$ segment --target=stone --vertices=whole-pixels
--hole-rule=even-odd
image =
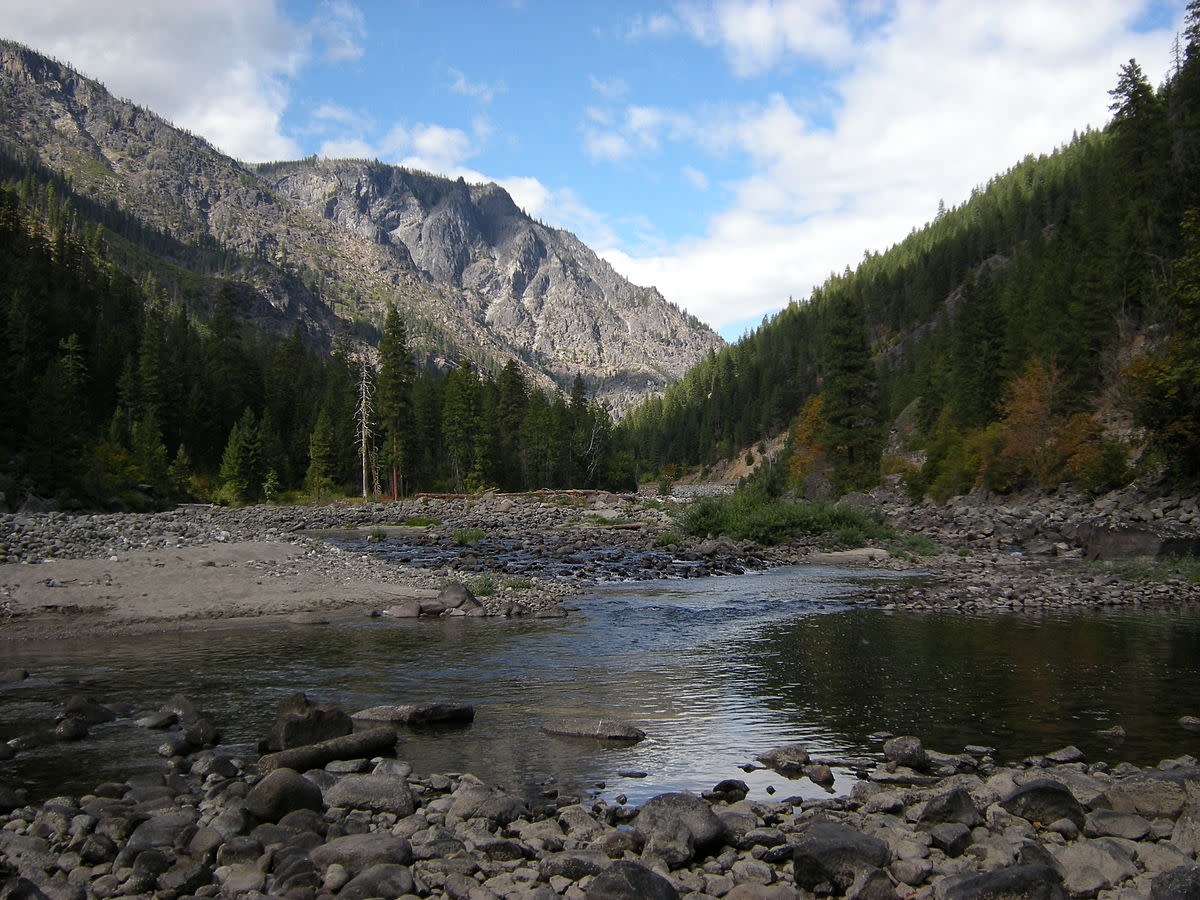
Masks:
[[[526,805],[522,800],[510,794],[480,783],[462,782],[452,796],[452,801],[447,814],[460,819],[482,818],[496,825],[505,825],[529,813]]]
[[[1138,814],[1148,819],[1165,818],[1176,818],[1189,803],[1195,802],[1188,789],[1188,784],[1197,781],[1200,775],[1195,769],[1182,768],[1169,771],[1145,771],[1122,779],[1107,790],[1105,794],[1114,810]]]
[[[1130,856],[1111,839],[1078,840],[1052,851],[1063,872],[1065,886],[1072,895],[1090,894],[1113,887],[1121,882],[1138,874],[1138,867]]]
[[[1068,900],[1068,895],[1061,882],[1061,877],[1052,867],[1041,865],[1019,865],[999,869],[979,875],[948,878],[938,884],[935,893],[936,900]]]
[[[1138,841],[1150,833],[1150,822],[1138,815],[1111,810],[1099,809],[1088,814],[1085,821],[1084,834],[1089,837],[1118,837]]]
[[[796,841],[793,853],[793,870],[795,883],[802,888],[811,889],[825,882],[831,883],[844,893],[863,872],[887,866],[890,855],[886,844],[877,838],[871,837],[849,826],[825,822],[815,822]]]
[[[1060,749],[1051,753],[1046,754],[1045,758],[1050,762],[1056,764],[1069,764],[1083,761],[1086,757],[1079,748],[1072,745]]]
[[[194,812],[182,810],[171,810],[154,816],[138,825],[131,833],[121,854],[128,854],[130,861],[142,850],[153,848],[172,847],[182,832],[195,823],[196,817]]]
[[[885,759],[898,765],[918,770],[925,768],[928,764],[928,757],[920,739],[914,736],[898,736],[885,742],[883,749]]]
[[[379,864],[411,865],[413,860],[412,846],[407,839],[384,832],[370,832],[362,834],[348,835],[336,838],[312,849],[308,855],[313,863],[321,869],[337,862],[353,875]]]
[[[805,745],[798,743],[791,743],[765,752],[757,756],[756,760],[770,768],[785,775],[800,775],[810,761],[810,756]]]
[[[1183,852],[1194,857],[1200,854],[1200,805],[1191,805],[1183,810],[1174,824],[1171,834],[1171,842]]]
[[[550,854],[542,858],[538,867],[542,877],[547,880],[555,876],[564,877],[572,881],[578,881],[585,877],[597,875],[608,867],[611,861],[606,854],[597,850],[581,849],[579,850],[566,850]]]
[[[1151,882],[1149,900],[1200,900],[1200,865],[1178,866],[1154,877]]]
[[[338,897],[344,900],[366,900],[379,897],[397,897],[414,892],[414,880],[410,869],[403,865],[391,863],[381,863],[368,867],[346,882],[338,893]]]
[[[1187,715],[1180,718],[1178,721],[1179,726],[1186,730],[1194,732],[1200,732],[1200,717]]]
[[[326,791],[324,799],[329,806],[383,813],[390,813],[399,817],[411,816],[415,809],[415,801],[406,779],[387,775],[350,775],[342,778]]]
[[[481,605],[476,597],[468,587],[461,583],[452,583],[442,588],[436,600],[447,609],[454,609]]]
[[[847,900],[896,900],[896,892],[891,880],[885,871],[881,869],[873,869],[861,873],[847,891],[846,896]]]
[[[645,844],[647,852],[658,852],[666,857],[669,864],[681,865],[717,842],[724,834],[724,825],[706,802],[688,792],[674,792],[655,796],[641,806],[633,823],[634,837]]]
[[[736,886],[724,895],[724,900],[803,900],[803,895],[790,886],[782,884],[763,885],[753,884],[744,884]]]
[[[295,693],[282,700],[278,706],[276,718],[265,742],[266,750],[279,751],[317,743],[350,734],[353,730],[353,723],[350,717],[335,704],[312,703],[303,693]]]
[[[1037,779],[1020,786],[1001,801],[1002,809],[1033,823],[1048,824],[1062,818],[1070,819],[1081,830],[1085,820],[1083,808],[1067,787],[1059,782],[1048,779]]]
[[[917,819],[920,825],[931,825],[943,823],[960,823],[970,828],[983,823],[984,819],[969,792],[964,787],[957,787],[950,791],[936,795],[926,802]]]
[[[582,718],[559,718],[548,720],[541,725],[541,730],[547,734],[589,738],[636,743],[645,739],[645,732],[630,723],[617,720]]]
[[[117,718],[116,714],[106,707],[80,695],[72,695],[64,705],[64,716],[76,718],[88,725],[100,724],[112,721]]]
[[[930,829],[931,845],[941,850],[949,857],[959,857],[972,842],[971,830],[967,825],[960,823],[941,823]]]
[[[384,722],[414,726],[449,725],[468,724],[474,720],[475,710],[473,705],[459,702],[441,701],[399,705],[387,705],[371,707],[352,713],[351,718],[357,721]]]
[[[393,618],[417,618],[421,615],[422,609],[422,604],[417,600],[411,600],[385,608],[381,612],[382,616]]]
[[[68,716],[57,723],[53,733],[55,741],[70,742],[81,740],[87,737],[89,733],[87,724],[84,720],[72,716]]]
[[[679,894],[670,881],[639,863],[631,860],[621,860],[610,864],[593,879],[585,894],[586,900],[678,900]]]
[[[278,822],[280,818],[294,811],[303,809],[321,811],[324,807],[321,788],[294,770],[287,768],[278,768],[265,775],[247,794],[243,802],[244,808],[259,820],[269,822]]]

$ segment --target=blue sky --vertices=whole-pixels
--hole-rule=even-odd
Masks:
[[[55,55],[248,162],[316,154],[363,156],[504,185],[530,214],[577,233],[633,282],[651,284],[731,338],[869,251],[885,249],[934,216],[939,199],[955,206],[975,187],[1030,153],[1049,152],[1083,128],[1102,126],[1119,65],[1134,56],[1156,83],[1165,75],[1184,0],[1010,0],[1004,3],[940,0],[671,0],[665,2],[346,0],[41,0],[0,0],[3,34]]]

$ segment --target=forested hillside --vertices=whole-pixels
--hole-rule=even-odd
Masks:
[[[872,487],[885,475],[902,474],[913,493],[944,498],[978,486],[1001,491],[1070,481],[1097,491],[1128,480],[1131,466],[1165,468],[1179,480],[1194,479],[1200,471],[1200,78],[1200,3],[1191,3],[1177,68],[1157,91],[1133,59],[1123,66],[1111,94],[1112,121],[1104,131],[1083,133],[1052,155],[1027,158],[884,253],[868,253],[856,270],[832,276],[805,301],[791,304],[737,344],[713,353],[665,394],[638,407],[622,424],[621,433],[644,472],[675,472],[712,463],[789,429],[784,465],[775,473],[807,492]]]
[[[0,325],[7,359],[0,376],[0,492],[15,503],[27,492],[93,507],[140,507],[190,499],[244,502],[299,493],[317,497],[361,488],[363,455],[367,457],[367,490],[378,493],[496,487],[507,489],[627,484],[630,470],[613,465],[608,414],[586,396],[578,378],[571,397],[534,388],[514,361],[497,372],[478,371],[467,361],[446,375],[416,367],[401,318],[393,308],[386,320],[377,357],[361,343],[343,343],[331,355],[305,346],[298,326],[287,340],[259,330],[238,317],[237,283],[218,284],[212,318],[200,325],[182,303],[170,301],[150,275],[136,280],[111,260],[108,245],[129,252],[113,221],[105,227],[55,179],[29,168],[21,181],[0,185]],[[145,227],[144,241],[157,234]]]

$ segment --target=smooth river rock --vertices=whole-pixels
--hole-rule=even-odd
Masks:
[[[618,720],[581,718],[560,718],[546,721],[541,726],[542,731],[549,734],[577,737],[586,737],[604,740],[638,742],[645,739],[646,733],[630,723]]]

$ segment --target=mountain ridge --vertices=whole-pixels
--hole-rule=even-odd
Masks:
[[[493,183],[476,185],[372,161],[307,158],[283,163],[243,164],[142,107],[114,97],[101,83],[22,45],[0,40],[0,146],[17,159],[33,154],[40,163],[67,176],[76,192],[117,206],[185,243],[214,242],[233,258],[221,276],[250,285],[269,303],[279,332],[297,323],[328,344],[340,333],[369,333],[381,323],[388,304],[395,304],[410,322],[414,346],[428,361],[443,367],[469,357],[495,367],[515,358],[541,382],[564,386],[579,373],[597,396],[619,412],[641,397],[661,390],[722,342],[714,332],[651,289],[632,285],[571,233],[542,224],[523,213],[504,189]]]

